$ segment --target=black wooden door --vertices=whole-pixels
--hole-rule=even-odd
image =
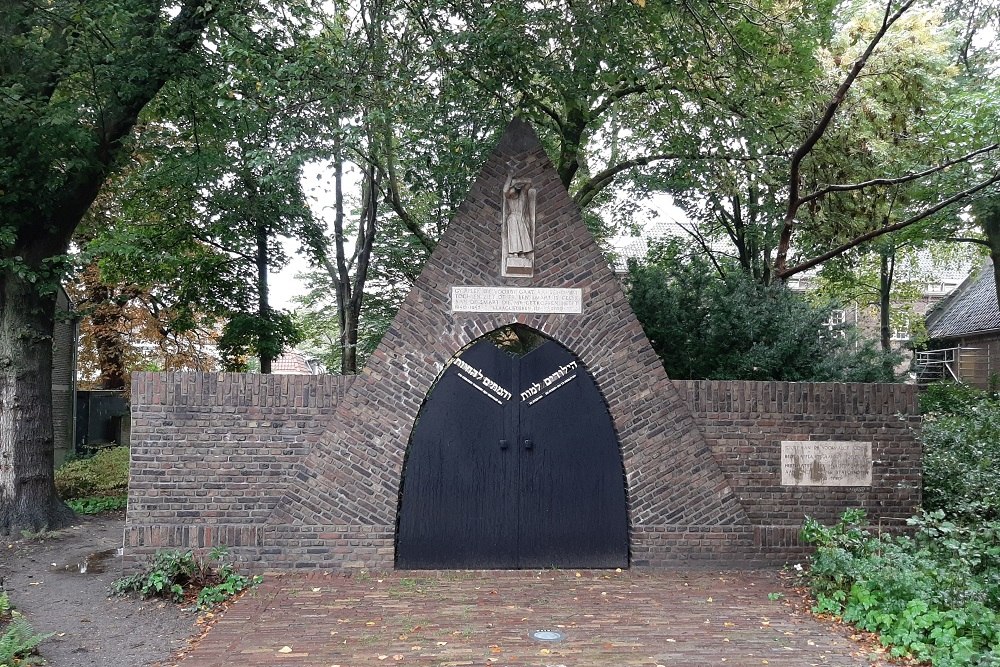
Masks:
[[[414,425],[403,475],[396,544],[396,567],[423,569],[458,568],[625,567],[628,560],[627,516],[621,459],[611,420],[599,391],[586,369],[570,352],[550,339],[523,355],[506,352],[485,337],[460,354],[434,385]]]
[[[550,340],[519,359],[520,396],[525,398],[519,402],[520,482],[518,567],[579,567],[610,568],[627,566],[627,517],[623,468],[616,435],[604,401],[591,376],[573,354],[557,343]]]

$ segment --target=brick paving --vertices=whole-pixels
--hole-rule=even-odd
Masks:
[[[815,621],[787,599],[770,600],[767,594],[784,590],[778,575],[768,571],[552,571],[508,572],[394,572],[383,574],[293,574],[268,576],[260,586],[226,611],[214,627],[174,664],[180,667],[281,667],[357,667],[386,665],[579,667],[685,665],[767,665],[782,667],[869,665],[862,648],[832,626]],[[529,637],[537,629],[563,633],[562,641],[544,642]]]

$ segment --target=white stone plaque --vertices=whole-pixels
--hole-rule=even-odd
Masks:
[[[782,474],[781,485],[786,486],[872,486],[872,443],[852,441],[781,441],[781,464]]]
[[[463,286],[453,286],[451,290],[452,312],[513,313],[582,314],[582,288],[542,288]]]

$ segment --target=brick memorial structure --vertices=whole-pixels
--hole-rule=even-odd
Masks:
[[[564,488],[611,492],[603,506],[624,498],[621,514],[609,509],[612,533],[620,516],[623,565],[660,567],[695,562],[716,564],[781,563],[805,554],[796,536],[805,514],[830,522],[848,507],[865,507],[873,524],[890,525],[913,513],[920,501],[920,448],[912,432],[918,422],[915,387],[888,385],[673,381],[666,376],[614,276],[531,128],[514,120],[492,154],[363,373],[351,378],[175,373],[135,374],[132,392],[132,463],[125,537],[126,564],[131,567],[161,548],[206,548],[220,544],[257,569],[322,568],[391,568],[402,560],[402,530],[431,531],[451,520],[456,527],[501,524],[509,512],[481,515],[494,501],[519,503],[521,539],[538,522],[545,554],[560,548],[559,525],[573,525],[573,507],[546,496],[547,483],[562,484],[557,432],[601,409],[574,416],[572,394],[589,382],[599,390],[612,453],[597,470],[580,469]],[[452,434],[446,392],[467,390],[467,398],[500,415],[496,433],[481,428],[476,456],[512,476],[516,489],[459,489],[468,475],[442,473],[443,486],[415,499],[419,456],[443,466],[470,465],[453,436],[435,438],[434,419]],[[509,376],[476,367],[473,355],[483,341],[513,328],[536,336],[546,347],[524,353]],[[490,503],[473,498],[444,517],[434,502],[448,494],[491,493]],[[546,557],[520,554],[501,567],[540,566]],[[463,540],[430,536],[446,557]],[[530,372],[550,353],[562,356],[533,381]],[[575,546],[552,561],[573,566]],[[575,435],[559,447],[590,447]],[[544,431],[545,419],[564,425]]]

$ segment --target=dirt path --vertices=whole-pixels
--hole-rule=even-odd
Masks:
[[[121,515],[82,519],[78,524],[69,528],[14,541],[4,538],[0,545],[0,577],[12,603],[24,614],[38,633],[56,633],[41,645],[40,652],[51,667],[138,667],[152,665],[165,660],[199,630],[195,614],[161,602],[108,598],[108,588],[121,574],[119,549],[121,545],[124,520]]]

